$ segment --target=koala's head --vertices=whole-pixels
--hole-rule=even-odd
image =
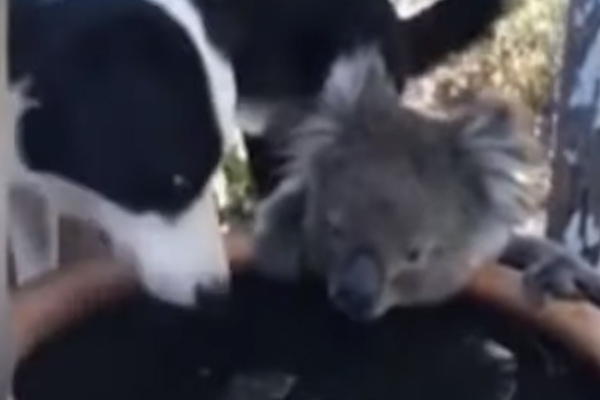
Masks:
[[[273,273],[297,272],[299,268],[308,267],[324,276],[332,303],[357,320],[369,320],[382,315],[391,307],[430,304],[447,299],[461,290],[470,278],[474,269],[488,259],[497,256],[505,245],[511,229],[523,217],[529,198],[528,187],[519,174],[533,159],[519,127],[521,121],[505,103],[491,98],[480,97],[441,120],[399,106],[398,97],[375,51],[363,51],[339,63],[332,71],[318,105],[314,109],[284,114],[273,126],[269,135],[286,139],[291,156],[285,179],[261,207],[258,220],[259,256],[261,263]]]

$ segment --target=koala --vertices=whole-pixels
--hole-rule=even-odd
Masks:
[[[400,106],[399,96],[376,51],[367,47],[347,56],[333,67],[318,101],[282,110],[270,127],[266,137],[279,145],[287,160],[279,185],[259,206],[256,223],[258,269],[264,273],[279,279],[296,279],[304,272],[314,273],[325,281],[330,301],[345,314],[359,321],[372,321],[395,307],[433,305],[451,298],[462,290],[478,268],[488,261],[499,260],[524,268],[526,286],[535,298],[548,295],[566,298],[585,296],[597,302],[600,298],[600,275],[583,260],[560,245],[543,238],[519,236],[514,231],[532,206],[532,190],[523,174],[542,161],[541,150],[525,131],[530,120],[524,111],[494,96],[482,95],[452,110],[443,118]]]

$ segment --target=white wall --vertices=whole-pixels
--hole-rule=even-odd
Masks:
[[[4,243],[0,257],[0,398],[7,398],[12,372],[13,351],[10,340],[12,331],[9,325],[10,321],[10,306],[7,285],[6,229],[7,223],[6,202],[7,172],[8,150],[13,137],[14,120],[11,97],[9,96],[7,82],[7,47],[6,43],[7,19],[7,4],[9,0],[0,0],[0,89],[0,243]]]

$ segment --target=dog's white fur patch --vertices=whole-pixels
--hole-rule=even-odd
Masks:
[[[59,256],[59,218],[49,201],[36,188],[29,185],[11,185],[8,191],[8,236],[15,266],[14,276],[17,285],[21,285],[50,271],[58,266]]]
[[[9,240],[15,264],[15,272],[16,283],[20,285],[45,273],[56,267],[59,259],[59,217],[50,200],[44,194],[36,182],[32,179],[21,161],[19,151],[14,145],[19,142],[17,138],[10,138],[10,159],[8,164],[10,168],[7,204],[8,218],[8,225],[7,236]],[[15,113],[17,127],[15,131],[17,136],[21,117],[30,110],[40,106],[38,101],[27,95],[32,83],[28,77],[11,86],[9,91],[11,96],[11,106]]]
[[[210,42],[201,11],[188,0],[145,0],[158,7],[181,26],[185,30],[199,55],[199,61],[203,64],[207,77],[212,103],[224,140],[224,145],[231,142],[238,133],[238,128],[236,124],[236,113],[237,91],[232,65],[226,57]]]
[[[245,100],[239,102],[236,112],[236,120],[239,127],[240,127],[244,134],[255,137],[262,136],[270,121],[276,109],[276,105],[263,102],[251,100]]]
[[[93,222],[106,231],[121,254],[131,259],[138,271],[143,283],[152,295],[171,303],[183,306],[195,305],[197,288],[209,289],[214,285],[228,285],[229,270],[218,222],[217,210],[209,183],[195,201],[177,217],[172,219],[156,213],[133,213],[104,198],[99,194],[57,176],[46,174],[34,173],[27,168],[16,147],[12,163],[12,182],[34,188],[57,208],[58,213]],[[236,90],[232,66],[209,41],[200,11],[187,0],[146,0],[158,7],[183,27],[196,48],[199,62],[203,63],[209,86],[213,107],[225,145],[236,132],[235,117]],[[23,95],[29,85],[17,85],[14,89],[15,97],[20,102],[17,108],[23,114],[29,107],[40,105]],[[56,236],[59,232],[46,232],[45,235]]]
[[[165,301],[183,306],[195,305],[197,289],[209,290],[215,288],[224,289],[229,283],[229,267],[220,233],[216,202],[210,189],[200,195],[186,212],[173,220],[155,213],[133,215],[109,203],[104,203],[100,209],[98,217],[120,249],[134,253],[122,255],[126,257],[133,256],[141,278],[147,289],[156,296]]]
[[[90,190],[54,175],[33,173],[21,167],[18,174],[12,180],[35,188],[56,206],[58,214],[71,216],[82,221],[94,222],[109,235],[121,257],[132,263],[137,270],[144,286],[155,296],[167,302],[182,306],[195,306],[196,289],[227,285],[229,278],[229,268],[220,232],[216,205],[210,190],[206,188],[186,211],[176,218],[171,218],[155,213],[133,213],[121,207]]]

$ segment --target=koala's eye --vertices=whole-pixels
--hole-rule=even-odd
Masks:
[[[413,263],[417,263],[422,262],[426,259],[428,259],[433,256],[437,256],[442,253],[442,248],[438,245],[432,242],[432,243],[424,245],[414,246],[408,249],[405,254],[406,261]]]
[[[418,262],[422,257],[422,252],[419,248],[415,247],[409,249],[406,254],[406,260],[412,263]]]

